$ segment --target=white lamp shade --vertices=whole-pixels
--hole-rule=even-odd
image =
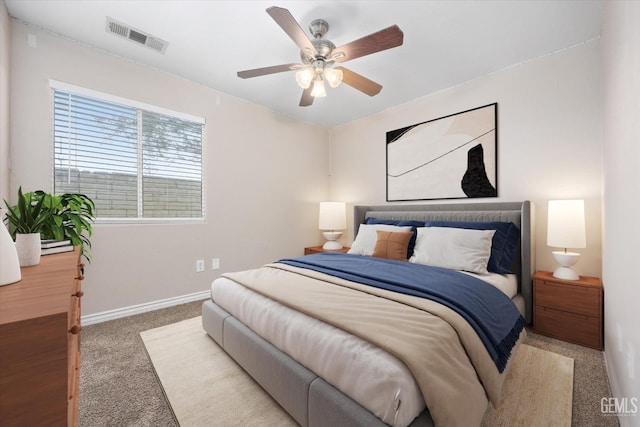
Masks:
[[[343,77],[343,74],[342,70],[331,68],[326,68],[324,71],[325,78],[331,87],[334,88],[338,87],[342,81]]]
[[[346,229],[346,204],[343,202],[321,202],[319,212],[319,230],[342,230]]]
[[[12,239],[2,220],[3,216],[0,211],[0,286],[17,282],[21,280],[21,273],[19,260],[15,244]]]
[[[298,84],[301,88],[305,89],[309,88],[313,80],[315,74],[313,70],[309,68],[305,68],[296,72],[295,77]]]
[[[548,202],[548,222],[547,245],[552,247],[569,248],[586,248],[585,222],[584,205],[584,200],[553,200]]]
[[[324,81],[321,75],[318,75],[314,81],[311,93],[311,96],[315,98],[322,97],[326,97],[327,93],[324,85]]]

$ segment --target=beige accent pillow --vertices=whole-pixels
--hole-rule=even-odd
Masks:
[[[413,231],[405,232],[395,232],[376,230],[377,236],[377,241],[372,256],[374,257],[385,258],[395,260],[407,261],[407,254],[409,241],[413,235]]]
[[[357,235],[348,253],[358,255],[371,256],[374,250],[377,240],[376,230],[399,232],[404,232],[411,231],[411,226],[397,226],[382,224],[360,224]]]

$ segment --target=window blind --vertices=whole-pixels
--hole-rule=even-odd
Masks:
[[[86,96],[54,88],[54,193],[72,192],[86,194],[96,203],[96,218],[123,218],[134,219],[157,218],[204,218],[202,153],[203,124],[166,114]]]

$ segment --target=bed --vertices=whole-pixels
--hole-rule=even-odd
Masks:
[[[321,254],[285,260],[250,271],[226,274],[212,283],[212,298],[203,304],[203,328],[229,354],[302,426],[397,426],[477,425],[488,404],[499,404],[502,382],[509,368],[509,360],[525,333],[522,324],[531,322],[534,254],[533,210],[530,201],[521,202],[421,205],[354,206],[354,229],[358,235],[350,254]],[[424,267],[419,258],[432,251],[437,238],[452,238],[493,243],[492,251],[498,246],[493,239],[495,235],[480,224],[513,224],[518,232],[517,244],[512,250],[510,274],[452,273],[463,291],[491,294],[490,311],[499,309],[500,317],[510,318],[496,339],[476,319],[477,314],[457,311],[456,305],[475,305],[473,301],[438,295],[435,301],[419,298],[423,288],[397,291],[395,278],[406,269],[409,275],[449,274],[450,268]],[[375,229],[376,236],[407,241],[409,234],[418,238],[409,243],[416,263],[400,262],[358,253],[366,232]],[[347,275],[335,275],[334,265],[349,265]],[[356,273],[376,283],[363,284],[352,278]],[[436,291],[450,292],[447,285]],[[386,275],[392,278],[378,286]],[[374,267],[379,269],[379,273],[369,274]],[[444,262],[451,260],[444,250]],[[414,228],[417,223],[430,226]]]

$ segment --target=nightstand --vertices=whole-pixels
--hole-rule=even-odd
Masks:
[[[338,252],[345,253],[351,248],[349,247],[343,247],[342,249],[336,250],[326,250],[321,247],[323,246],[315,246],[311,247],[306,247],[304,250],[304,254],[306,255],[325,252]]]
[[[594,348],[599,350],[603,350],[603,288],[599,278],[585,276],[581,276],[579,280],[566,280],[555,278],[551,272],[539,271],[534,274],[534,300],[533,323],[534,332],[573,343]]]

